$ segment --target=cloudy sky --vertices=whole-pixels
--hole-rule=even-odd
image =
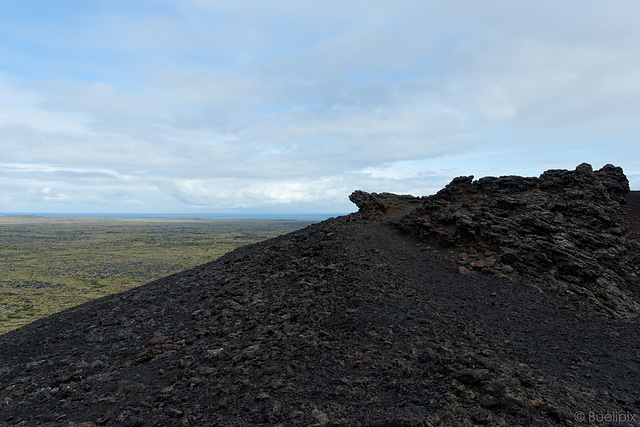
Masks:
[[[357,209],[347,199],[353,190],[431,195],[456,176],[518,175],[535,176],[550,168],[573,169],[584,161],[598,169],[608,162],[623,167],[634,189],[640,189],[640,4],[636,0],[232,0],[2,0],[0,7],[0,212],[316,212],[345,213]]]

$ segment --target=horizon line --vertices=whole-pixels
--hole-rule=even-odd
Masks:
[[[296,220],[312,220],[325,219],[349,214],[351,212],[306,212],[302,213],[288,212],[278,212],[274,213],[262,212],[243,213],[237,212],[224,212],[190,213],[168,212],[135,212],[131,213],[123,212],[0,212],[0,216],[32,216],[45,218],[49,217],[56,218],[68,217],[77,218],[89,217],[102,218],[139,218],[194,219],[273,219]]]

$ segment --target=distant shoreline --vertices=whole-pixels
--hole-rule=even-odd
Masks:
[[[10,216],[15,217],[20,216],[50,218],[61,218],[65,217],[76,218],[126,218],[155,219],[159,218],[166,219],[210,219],[241,220],[245,219],[254,220],[289,220],[312,221],[320,221],[337,216],[345,215],[345,213],[277,213],[273,214],[257,213],[151,213],[53,213],[45,212],[41,213],[21,212],[10,212],[6,213],[0,213],[0,216]]]

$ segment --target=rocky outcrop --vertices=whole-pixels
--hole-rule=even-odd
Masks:
[[[587,163],[579,165],[575,170],[548,170],[538,178],[514,176],[488,177],[473,181],[473,176],[458,177],[436,194],[425,199],[422,206],[416,209],[402,219],[402,226],[431,246],[449,249],[458,259],[460,272],[482,271],[502,276],[523,277],[534,281],[538,286],[587,299],[593,304],[617,315],[636,316],[640,307],[636,297],[640,288],[638,265],[638,242],[629,237],[622,205],[629,190],[629,183],[621,168],[609,164],[596,171]]]
[[[376,212],[385,212],[386,208],[385,204],[377,197],[375,193],[369,193],[359,190],[355,190],[349,197],[350,201],[358,206],[360,213],[365,214],[370,214]]]
[[[403,216],[414,209],[421,204],[425,197],[417,197],[409,195],[399,195],[387,192],[379,193],[370,193],[360,190],[355,190],[349,197],[350,201],[354,203],[359,209],[357,213],[351,216],[354,218],[365,219],[371,221],[380,220],[384,217],[390,217]]]

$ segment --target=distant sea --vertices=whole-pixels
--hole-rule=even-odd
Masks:
[[[11,216],[26,215],[42,217],[76,217],[123,218],[157,218],[180,219],[221,219],[234,220],[251,219],[274,220],[291,220],[314,221],[321,221],[333,217],[344,215],[346,213],[337,213],[333,214],[329,213],[252,213],[45,213],[8,212],[10,213],[0,213],[0,215]]]

